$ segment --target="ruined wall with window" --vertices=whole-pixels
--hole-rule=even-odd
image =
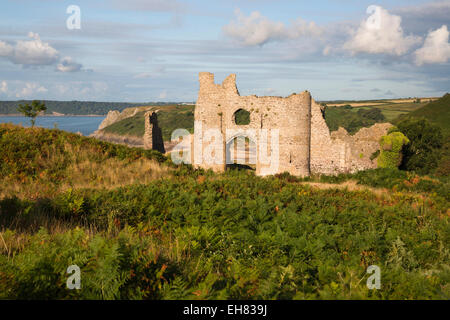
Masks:
[[[199,76],[200,87],[195,112],[194,134],[191,138],[191,162],[194,166],[221,172],[226,169],[231,157],[235,156],[235,141],[244,137],[247,152],[244,159],[254,161],[256,174],[263,175],[287,172],[294,175],[305,176],[312,174],[334,174],[342,172],[352,172],[377,167],[376,160],[370,158],[379,148],[378,139],[386,134],[390,124],[376,124],[369,128],[363,128],[352,137],[342,128],[335,132],[330,133],[323,116],[321,106],[312,99],[310,93],[306,91],[286,97],[264,96],[241,96],[236,86],[236,74],[231,74],[220,84],[215,84],[213,73],[201,72]],[[262,154],[270,156],[276,153],[278,161],[276,171],[271,170],[271,164],[266,162]],[[277,150],[274,149],[274,144],[278,146]],[[276,130],[279,135],[273,135]]]

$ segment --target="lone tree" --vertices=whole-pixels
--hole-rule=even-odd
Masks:
[[[32,127],[34,127],[35,123],[35,119],[40,112],[47,110],[47,107],[46,107],[44,102],[41,102],[37,100],[33,100],[31,104],[31,105],[27,103],[22,105],[23,104],[19,104],[18,111],[25,115],[26,117],[32,118],[30,119]]]

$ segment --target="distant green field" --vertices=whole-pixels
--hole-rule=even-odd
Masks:
[[[352,107],[356,110],[361,109],[367,109],[376,108],[381,110],[387,121],[391,121],[404,114],[407,114],[422,107],[428,103],[387,103],[385,104],[372,106]]]

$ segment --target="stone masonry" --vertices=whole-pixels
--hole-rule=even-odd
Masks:
[[[163,141],[161,128],[159,127],[158,122],[157,111],[149,111],[144,114],[145,127],[145,131],[143,139],[144,141],[144,149],[150,149],[160,151],[161,153],[165,153],[165,150]]]
[[[335,174],[343,172],[353,172],[377,167],[376,160],[370,160],[371,155],[379,149],[378,141],[382,135],[386,134],[391,125],[386,123],[375,125],[369,128],[364,128],[351,137],[342,127],[335,132],[330,133],[323,116],[321,106],[311,98],[311,94],[307,91],[284,98],[271,96],[259,97],[255,95],[249,96],[240,96],[236,84],[236,75],[232,74],[225,79],[222,84],[216,84],[212,73],[200,72],[199,77],[200,87],[195,112],[196,127],[193,140],[202,141],[205,132],[209,129],[219,130],[223,137],[221,141],[211,140],[211,143],[221,150],[222,162],[214,163],[203,161],[199,162],[194,159],[195,155],[211,147],[204,143],[199,144],[202,150],[195,150],[196,144],[192,144],[192,159],[195,166],[220,172],[226,170],[226,158],[229,154],[229,145],[236,137],[244,135],[249,136],[248,132],[255,128],[255,135],[249,138],[259,141],[261,129],[279,129],[279,165],[276,173],[288,172],[293,175],[306,176],[313,174]],[[250,123],[246,125],[236,125],[235,120],[235,114],[240,108],[250,112]],[[265,175],[265,164],[260,161],[258,152],[256,155],[256,175]],[[272,152],[270,137],[267,144],[261,147],[267,148],[268,155]],[[147,130],[147,115],[146,118],[146,134],[153,130]]]

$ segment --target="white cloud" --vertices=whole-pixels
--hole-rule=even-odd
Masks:
[[[0,87],[0,93],[7,94],[8,92],[8,85],[6,81],[2,81]]]
[[[386,10],[379,6],[371,6],[372,11],[367,11],[372,13],[367,19],[362,22],[357,30],[353,32],[352,38],[344,44],[344,49],[348,50],[353,54],[361,53],[382,54],[387,54],[400,56],[404,54],[414,45],[421,41],[421,38],[411,35],[405,36],[401,25],[402,17],[391,14]]]
[[[20,91],[16,93],[16,97],[19,98],[23,98],[31,96],[37,93],[46,93],[48,90],[44,87],[35,82],[27,82],[26,84],[25,82],[25,87],[20,90]]]
[[[14,48],[6,42],[0,41],[0,56],[2,56],[6,57],[12,55]]]
[[[82,69],[82,65],[77,63],[70,57],[64,57],[57,66],[56,69],[61,72],[76,72],[81,70]]]
[[[424,64],[443,63],[447,62],[450,58],[450,53],[449,32],[446,25],[443,25],[442,27],[436,30],[429,32],[424,43],[423,47],[422,47],[414,52],[416,65],[420,66]]]
[[[3,41],[0,41],[0,57],[4,57],[11,61],[12,63],[27,66],[37,66],[52,65],[56,64],[56,70],[63,72],[73,72],[82,70],[82,65],[77,63],[70,57],[65,57],[60,60],[60,53],[54,48],[47,43],[42,41],[38,33],[29,32],[28,36],[31,40],[18,40],[13,46]]]
[[[12,62],[16,64],[31,65],[49,65],[57,62],[59,58],[59,54],[57,50],[52,47],[47,43],[42,41],[37,33],[30,32],[28,36],[32,40],[25,41],[21,40],[17,41],[13,48],[6,57],[8,57]]]
[[[281,22],[275,22],[262,15],[258,11],[252,12],[247,18],[238,8],[235,13],[236,19],[223,27],[223,32],[228,36],[232,38],[241,44],[249,46],[262,45],[273,40],[279,40],[294,39],[311,35],[320,35],[323,31],[313,22],[307,22],[299,18],[293,22],[288,28]]]

